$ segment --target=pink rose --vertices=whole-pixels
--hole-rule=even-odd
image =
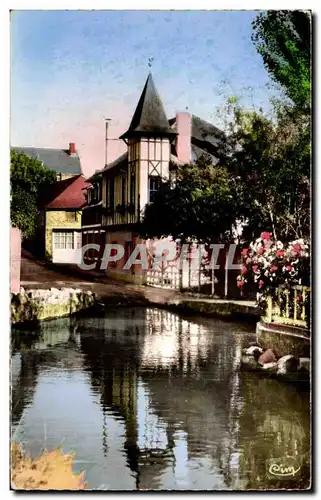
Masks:
[[[301,248],[301,245],[299,244],[295,244],[294,243],[293,248],[295,252],[300,252]]]
[[[268,232],[265,232],[261,233],[261,239],[266,240],[270,240],[271,235],[272,234]]]
[[[260,280],[258,283],[258,287],[261,288],[263,287],[264,283],[264,281]]]
[[[244,274],[247,272],[247,268],[244,264],[242,271],[243,275]]]
[[[237,280],[237,285],[239,288],[243,288],[244,286],[244,281],[240,280],[238,282]]]
[[[278,266],[272,265],[270,269],[272,273],[273,272],[274,272],[278,270]]]
[[[265,248],[261,247],[260,249],[259,247],[258,254],[261,255],[267,250]]]
[[[253,265],[252,268],[252,269],[255,274],[258,270],[258,266],[257,265]]]
[[[292,270],[292,266],[291,265],[287,265],[286,268],[289,272],[290,271]]]
[[[284,250],[280,250],[280,249],[276,251],[276,256],[279,257],[283,257],[285,253]]]
[[[243,257],[247,255],[248,251],[248,248],[246,248],[242,250],[241,254]]]

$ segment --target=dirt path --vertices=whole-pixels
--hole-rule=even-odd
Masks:
[[[21,266],[21,286],[27,289],[34,288],[46,289],[54,287],[57,288],[65,287],[78,288],[85,290],[90,290],[103,300],[111,299],[116,300],[136,299],[139,301],[150,301],[161,304],[173,299],[180,294],[174,290],[148,287],[112,280],[97,273],[89,273],[83,274],[80,270],[69,267],[62,267],[61,272],[57,269],[50,269],[42,262],[36,261],[25,252],[23,252]]]
[[[104,274],[98,272],[82,271],[76,266],[55,265],[50,268],[43,262],[36,261],[34,258],[25,252],[22,253],[21,273],[21,286],[27,289],[34,288],[47,289],[52,287],[57,288],[67,287],[74,288],[79,288],[83,290],[91,290],[103,302],[114,302],[123,304],[127,301],[134,305],[147,304],[161,305],[170,302],[178,302],[187,300],[190,302],[213,303],[220,304],[233,303],[240,308],[255,308],[255,301],[222,299],[207,297],[198,297],[194,295],[189,295],[183,294],[175,290],[131,284],[110,279]]]

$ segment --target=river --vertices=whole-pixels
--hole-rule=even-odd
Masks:
[[[242,347],[255,339],[254,326],[197,317],[183,317],[165,310],[153,308],[119,308],[103,312],[97,317],[64,318],[44,323],[35,331],[12,329],[12,394],[12,438],[19,441],[28,454],[36,457],[44,448],[51,449],[61,445],[65,453],[75,452],[75,473],[84,470],[89,489],[110,490],[204,490],[301,489],[309,487],[310,467],[310,422],[308,389],[238,371]],[[300,468],[291,476],[275,476],[268,471],[271,459],[294,456]]]

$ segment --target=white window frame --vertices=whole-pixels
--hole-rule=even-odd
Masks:
[[[74,248],[74,231],[70,231],[58,232],[54,231],[56,232],[53,232],[53,246],[54,250],[73,250]]]

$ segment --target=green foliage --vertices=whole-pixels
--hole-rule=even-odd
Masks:
[[[281,85],[287,97],[297,106],[302,109],[308,109],[310,105],[311,83],[311,72],[310,65],[311,43],[310,37],[311,29],[311,15],[303,11],[296,10],[292,11],[278,10],[280,11],[269,11],[259,14],[253,22],[254,34],[253,32],[252,39],[258,52],[262,56],[265,67],[274,81]]]
[[[234,122],[231,127],[233,131],[230,137],[230,141],[233,152],[230,157],[228,164],[231,173],[234,177],[237,188],[237,194],[235,202],[235,210],[240,218],[248,221],[247,228],[247,238],[251,238],[259,235],[261,231],[271,230],[275,239],[280,238],[286,241],[303,237],[309,238],[310,232],[310,145],[309,122],[304,115],[288,111],[279,116],[276,122],[269,119],[261,112],[248,112],[236,107],[234,114]]]
[[[230,238],[231,227],[235,219],[232,188],[226,167],[212,165],[209,159],[205,156],[197,161],[195,165],[189,164],[177,167],[176,182],[165,181],[156,195],[154,202],[146,206],[140,229],[141,236],[147,238],[159,238],[171,235],[175,239],[186,241],[196,239],[201,243],[222,241]]]
[[[56,173],[50,170],[46,167],[37,159],[30,158],[24,154],[11,151],[10,183],[11,185],[11,205],[10,209],[11,217],[11,223],[14,227],[18,227],[22,232],[23,238],[31,239],[35,234],[37,223],[37,218],[39,213],[38,208],[38,194],[40,189],[56,181]]]

